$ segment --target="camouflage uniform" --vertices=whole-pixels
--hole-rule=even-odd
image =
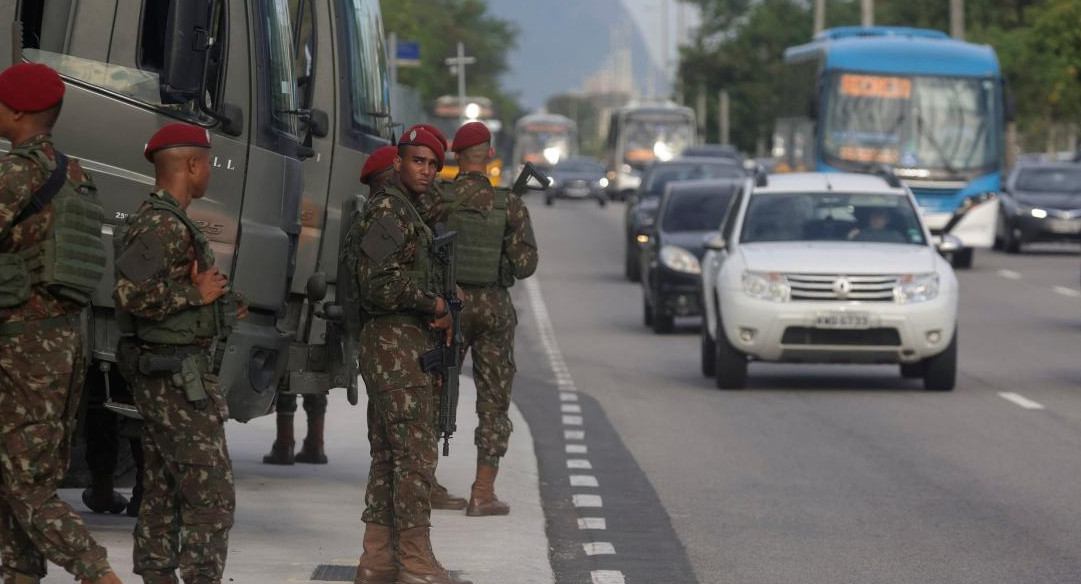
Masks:
[[[135,529],[134,570],[149,584],[176,582],[177,567],[186,583],[219,583],[225,567],[229,530],[233,524],[235,497],[233,475],[223,427],[229,415],[215,375],[209,373],[209,339],[199,339],[194,345],[162,346],[138,340],[138,354],[184,349],[199,357],[203,382],[211,404],[200,411],[189,402],[183,390],[175,386],[169,375],[146,375],[130,364],[122,368],[129,378],[136,406],[145,420],[142,439],[145,471],[143,500]],[[144,233],[157,233],[163,251],[152,276],[133,281],[119,269],[114,294],[117,307],[137,318],[158,322],[187,310],[198,309],[202,304],[200,292],[190,280],[191,263],[198,258],[201,271],[213,266],[213,254],[193,243],[193,232],[171,212],[152,208],[149,201],[143,204],[123,239],[126,250]],[[150,196],[180,209],[178,204],[170,194],[160,189]]]
[[[54,297],[43,286],[34,285],[26,303],[0,310],[0,509],[0,551],[3,557],[3,580],[13,581],[15,572],[44,578],[47,560],[59,565],[79,578],[96,580],[110,571],[105,549],[96,543],[78,514],[57,496],[56,490],[69,465],[72,430],[85,375],[83,336],[78,323],[79,305]],[[0,161],[0,228],[9,233],[0,243],[0,254],[25,250],[44,239],[53,218],[51,205],[12,227],[11,223],[52,171],[17,153],[44,152],[48,159],[56,160],[50,136],[40,135],[19,146]],[[92,189],[92,183],[75,160],[69,162],[68,179]]]
[[[434,272],[422,270],[432,235],[402,185],[396,180],[367,201],[355,231],[360,237],[349,238],[347,256],[353,264],[357,290],[366,319],[359,338],[359,363],[368,396],[368,433],[372,460],[366,495],[365,522],[394,527],[399,531],[430,525],[430,493],[437,456],[434,401],[436,378],[420,369],[420,356],[440,342],[425,324],[433,318],[437,304]]]
[[[504,232],[499,283],[481,286],[462,283],[464,308],[460,319],[466,350],[472,350],[479,422],[475,435],[479,464],[498,467],[499,459],[506,454],[509,438],[513,427],[508,415],[513,377],[516,371],[514,359],[514,333],[518,318],[508,290],[515,280],[526,278],[534,273],[538,260],[537,248],[527,207],[518,195],[507,193],[507,224]],[[488,213],[493,209],[495,189],[484,172],[461,173],[454,182],[442,184],[439,190],[425,196],[423,203],[429,223],[445,222],[453,205]]]

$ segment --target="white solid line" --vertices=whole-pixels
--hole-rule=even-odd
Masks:
[[[1006,269],[1002,269],[997,272],[999,276],[1007,279],[1014,280],[1020,280],[1023,276],[1018,272]]]
[[[621,571],[613,570],[597,570],[591,572],[591,578],[592,584],[625,584],[625,578]]]
[[[574,402],[578,401],[578,397],[576,393],[564,392],[560,394],[560,400],[567,402]]]
[[[563,425],[577,425],[579,426],[583,424],[583,417],[579,415],[562,415],[562,421]]]
[[[1008,392],[999,392],[998,395],[1003,398],[1023,408],[1033,410],[1041,410],[1045,409],[1043,405],[1016,393]]]
[[[598,508],[603,507],[603,502],[600,495],[584,494],[574,494],[572,497],[572,503],[574,507],[581,508]]]
[[[585,459],[567,459],[567,469],[592,469],[592,466],[589,460]]]
[[[565,440],[585,440],[585,430],[564,430],[564,436]]]
[[[591,475],[570,475],[569,479],[571,487],[599,487],[599,483],[595,476]]]
[[[565,413],[581,413],[581,406],[577,404],[570,403],[566,403],[561,405],[561,411]]]
[[[582,444],[567,444],[565,447],[565,453],[572,454],[587,454],[588,450],[587,446]]]
[[[1063,286],[1056,286],[1052,289],[1057,293],[1069,297],[1081,297],[1081,291]]]
[[[590,542],[588,543],[583,543],[583,548],[587,556],[602,555],[611,555],[616,553],[613,544],[609,542]]]
[[[606,530],[606,518],[599,518],[591,517],[589,518],[580,518],[577,521],[579,530]]]

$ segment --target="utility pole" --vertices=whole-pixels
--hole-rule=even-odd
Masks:
[[[466,96],[466,66],[471,65],[476,63],[476,57],[466,57],[464,45],[462,42],[457,42],[457,57],[453,58],[447,58],[444,63],[451,68],[452,74],[456,72],[458,79],[459,116],[461,124],[465,122]]]
[[[730,107],[728,90],[721,90],[719,97],[719,128],[720,132],[719,139],[720,143],[725,145],[730,144],[730,123],[729,114]]]
[[[707,102],[706,89],[704,85],[699,85],[696,98],[696,116],[698,120],[697,124],[699,136],[704,139],[701,141],[705,142],[704,138],[706,134]]]
[[[669,0],[661,0],[662,8],[662,14],[661,33],[663,52],[662,50],[663,68],[662,66],[664,78],[660,90],[670,95],[671,87],[669,40]]]
[[[815,0],[814,17],[814,33],[816,35],[824,30],[825,26],[825,4],[826,0]]]
[[[862,26],[867,27],[873,26],[874,18],[874,0],[861,0],[861,22]]]
[[[954,39],[964,40],[965,34],[964,0],[950,0],[950,13],[951,35]]]
[[[398,57],[397,44],[397,36],[395,32],[391,32],[389,35],[387,53],[388,51],[390,98],[390,102],[392,109],[392,113],[397,103],[397,90],[398,68],[397,55]]]

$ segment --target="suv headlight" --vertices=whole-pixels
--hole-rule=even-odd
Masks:
[[[783,275],[775,272],[765,272],[745,271],[742,278],[743,290],[749,297],[776,302],[786,302],[790,300],[791,288],[786,279]]]
[[[699,261],[693,254],[682,248],[672,245],[663,245],[660,251],[660,261],[667,267],[675,271],[692,274],[700,274],[701,270]]]
[[[935,273],[926,273],[924,274],[909,274],[902,277],[894,290],[894,297],[899,304],[909,304],[930,301],[937,297],[939,290],[939,275]]]

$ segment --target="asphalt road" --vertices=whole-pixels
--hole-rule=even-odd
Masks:
[[[645,489],[633,482],[645,516],[663,507],[672,528],[665,532],[663,513],[650,535],[627,550],[626,582],[660,582],[636,576],[634,559],[652,548],[657,561],[681,565],[684,552],[699,582],[749,584],[1075,583],[1081,581],[1081,263],[1075,248],[1015,256],[978,252],[975,269],[961,273],[959,387],[950,393],[925,393],[919,381],[901,380],[896,367],[751,365],[749,389],[724,393],[699,374],[698,320],[681,321],[675,335],[657,336],[642,325],[642,290],[622,279],[622,206],[561,202],[548,209],[535,198],[530,203],[542,255],[538,281],[552,328],[546,333],[527,308],[536,300],[520,286],[519,402],[528,420],[542,379],[552,380],[549,364],[585,405],[587,437],[606,434],[587,427],[594,418],[610,425],[623,450],[594,452],[592,465],[603,467],[607,460],[636,462],[646,480]],[[545,488],[545,454],[558,447],[538,440],[543,495]],[[601,492],[620,493],[621,484],[601,483]],[[621,501],[620,514],[635,513],[634,502]],[[619,543],[607,563],[618,564]],[[544,434],[538,423],[530,419],[536,437]],[[999,394],[1019,394],[1012,402]]]

